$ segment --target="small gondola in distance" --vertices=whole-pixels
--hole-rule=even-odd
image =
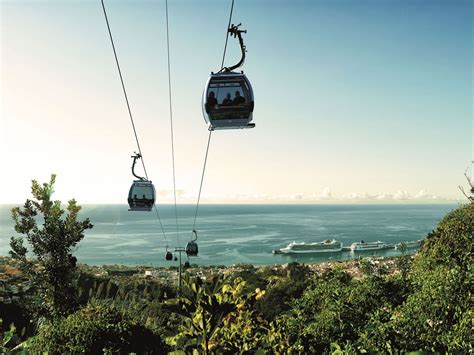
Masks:
[[[192,241],[191,241],[187,243],[186,248],[186,254],[189,256],[197,256],[198,254],[198,246],[196,242]]]
[[[143,177],[138,176],[135,172],[135,166],[137,160],[141,159],[141,153],[136,153],[132,156],[133,160],[132,168],[132,173],[138,180],[134,180],[129,190],[128,199],[129,211],[149,211],[153,208],[155,203],[156,193],[155,188],[151,181]]]
[[[188,257],[189,256],[197,256],[198,254],[198,246],[196,242],[198,238],[197,233],[197,231],[193,229],[192,233],[193,239],[187,243],[185,250]]]

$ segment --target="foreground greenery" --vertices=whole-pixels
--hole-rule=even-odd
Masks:
[[[32,180],[32,200],[28,199],[22,208],[18,207],[12,208],[12,217],[15,223],[15,231],[26,237],[12,237],[10,242],[12,258],[19,261],[21,270],[42,297],[38,299],[30,300],[29,305],[36,318],[45,318],[50,320],[61,316],[65,316],[76,310],[78,306],[76,292],[73,282],[77,259],[72,255],[72,251],[79,241],[84,238],[84,231],[93,227],[89,220],[77,221],[78,214],[81,209],[73,198],[68,202],[67,215],[61,207],[61,202],[52,200],[52,197],[56,176],[52,175],[49,183],[40,184],[36,181]],[[23,244],[26,239],[35,258],[36,266],[33,261],[27,259],[27,247]],[[42,226],[38,226],[38,217],[42,222]]]
[[[474,206],[473,201],[449,213],[427,237],[421,249],[414,257],[402,256],[396,261],[400,272],[388,275],[383,268],[369,259],[361,260],[358,266],[365,275],[355,278],[338,266],[317,274],[305,265],[291,264],[285,269],[242,267],[241,271],[225,275],[216,271],[205,279],[186,277],[181,295],[176,290],[151,279],[130,277],[122,281],[109,277],[73,272],[69,286],[74,289],[74,309],[61,306],[55,311],[54,292],[45,292],[54,280],[44,276],[45,284],[39,285],[26,274],[26,280],[32,284],[11,307],[16,307],[4,321],[0,339],[0,352],[47,353],[193,353],[269,353],[286,354],[379,352],[384,353],[417,351],[466,353],[473,351],[473,284]],[[35,272],[50,272],[43,265],[45,259],[27,260],[21,257],[21,262],[29,262]],[[17,331],[10,323],[25,324],[25,319],[34,321],[32,329]],[[47,305],[48,317],[36,318],[38,304]],[[12,243],[13,252],[19,254],[14,245],[22,245],[16,238]],[[50,225],[45,232],[57,230]],[[90,226],[86,221],[81,227]],[[14,217],[20,214],[17,208]],[[75,231],[82,233],[79,226]]]

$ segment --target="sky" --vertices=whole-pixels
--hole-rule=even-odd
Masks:
[[[463,175],[473,159],[473,1],[375,0],[235,0],[232,23],[241,23],[248,52],[243,69],[252,84],[255,96],[254,129],[215,131],[212,136],[202,193],[202,203],[390,203],[411,202],[430,203],[463,200],[457,185],[467,185]],[[31,179],[47,182],[51,173],[57,174],[56,198],[65,201],[73,197],[81,203],[125,203],[131,182],[131,156],[137,148],[116,67],[100,0],[0,0],[0,149],[3,163],[0,178],[0,203],[20,203],[30,196]],[[106,0],[105,3],[146,167],[157,190],[157,203],[173,203],[173,194],[165,13],[165,0]],[[231,1],[168,0],[177,203],[194,203],[198,193],[208,135],[201,108],[201,94],[210,72],[220,70]],[[235,64],[240,57],[237,40],[229,38],[225,65]]]

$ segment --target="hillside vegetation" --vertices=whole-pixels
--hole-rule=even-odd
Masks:
[[[360,260],[358,267],[364,274],[358,278],[337,266],[318,273],[306,266],[293,263],[284,268],[241,266],[237,272],[225,273],[226,269],[207,270],[206,277],[185,277],[182,293],[152,278],[125,276],[97,275],[75,268],[68,289],[76,290],[67,298],[75,301],[70,309],[63,304],[64,297],[58,299],[60,310],[54,310],[54,291],[47,282],[40,285],[29,277],[22,264],[27,262],[37,272],[43,272],[41,260],[30,260],[12,255],[9,280],[21,284],[13,298],[5,295],[12,284],[4,283],[0,291],[0,309],[3,320],[0,342],[0,352],[47,353],[165,353],[182,354],[197,351],[202,354],[221,353],[273,353],[278,354],[359,353],[366,352],[383,353],[416,351],[465,353],[474,351],[472,287],[473,283],[474,206],[472,202],[447,214],[428,236],[420,251],[414,257],[404,256],[397,259],[398,272],[387,274],[382,266],[369,259]],[[92,227],[86,220],[81,226]],[[20,241],[15,239],[17,250]]]

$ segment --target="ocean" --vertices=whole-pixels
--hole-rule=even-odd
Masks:
[[[293,241],[315,242],[333,238],[348,246],[354,242],[362,240],[367,242],[380,240],[389,243],[417,240],[422,238],[435,227],[442,217],[457,206],[452,204],[416,205],[412,204],[371,205],[200,205],[196,226],[198,236],[199,256],[188,258],[183,252],[183,261],[201,265],[231,265],[239,263],[248,263],[256,265],[282,264],[290,262],[313,262],[352,259],[360,254],[347,252],[311,255],[273,255],[272,250],[284,247]],[[158,209],[166,237],[166,241],[155,212],[128,212],[128,205],[84,205],[80,217],[89,217],[95,228],[86,231],[85,237],[78,245],[74,252],[80,262],[94,265],[113,264],[167,266],[177,266],[177,261],[165,261],[166,245],[172,253],[176,247],[184,247],[190,239],[195,205],[178,205],[178,234],[177,231],[173,205],[159,205]],[[10,237],[16,235],[10,213],[11,205],[0,205],[0,256],[8,255]],[[399,255],[397,250],[389,249],[365,254],[381,256]]]

